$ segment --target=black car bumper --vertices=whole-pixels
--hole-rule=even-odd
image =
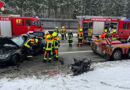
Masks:
[[[5,59],[0,59],[0,65],[5,65],[10,63],[11,57],[9,57]]]

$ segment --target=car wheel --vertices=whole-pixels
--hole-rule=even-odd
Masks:
[[[117,51],[114,51],[113,55],[112,55],[114,60],[121,60],[122,58],[122,52],[119,50],[115,50]]]
[[[19,59],[18,55],[13,55],[11,61],[11,65],[17,65],[19,60]]]
[[[129,49],[127,56],[129,60],[130,58],[130,50]]]

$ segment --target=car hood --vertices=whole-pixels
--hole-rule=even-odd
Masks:
[[[19,47],[16,43],[11,40],[11,38],[7,37],[0,37],[0,45],[9,44],[14,45],[18,47]]]

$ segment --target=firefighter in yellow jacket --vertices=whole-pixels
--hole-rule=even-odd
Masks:
[[[61,33],[62,40],[64,40],[65,36],[65,28],[66,27],[62,26]]]
[[[69,47],[72,47],[73,39],[73,34],[71,29],[68,33],[68,39]]]
[[[58,49],[60,45],[59,37],[58,37],[56,32],[55,32],[52,34],[53,38],[53,52],[54,60],[58,60],[59,56],[58,55]]]
[[[33,37],[29,39],[24,43],[24,45],[25,53],[27,57],[27,58],[31,58],[32,56],[32,48],[35,44],[35,42],[36,42],[34,37]]]
[[[47,35],[45,43],[45,47],[44,56],[44,63],[46,63],[48,59],[50,61],[47,62],[50,62],[52,61],[52,53],[53,45],[53,41],[50,35]]]
[[[79,33],[78,31],[78,46],[82,46],[83,36],[83,29],[80,29]]]
[[[58,26],[56,26],[55,31],[58,35],[59,34],[59,30]]]

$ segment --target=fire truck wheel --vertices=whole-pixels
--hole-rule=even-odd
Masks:
[[[130,50],[129,49],[127,56],[129,60],[130,58]]]
[[[112,56],[114,60],[121,60],[122,58],[122,52],[119,50],[115,50]]]

